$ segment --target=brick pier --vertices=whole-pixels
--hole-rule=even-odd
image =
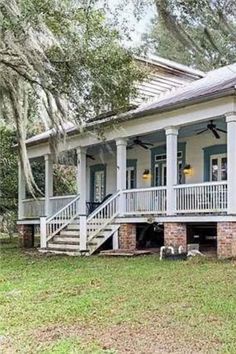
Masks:
[[[19,241],[20,248],[21,247],[26,248],[30,248],[34,247],[34,227],[33,225],[29,225],[21,224],[23,225],[18,225]]]
[[[219,258],[225,258],[236,257],[236,222],[218,222],[217,225],[217,254]]]
[[[136,248],[136,225],[134,224],[121,224],[120,228],[119,229],[119,249],[135,250]]]
[[[186,251],[187,245],[187,236],[186,223],[166,222],[164,224],[164,242],[165,246],[171,246],[177,248],[182,245],[185,252]]]

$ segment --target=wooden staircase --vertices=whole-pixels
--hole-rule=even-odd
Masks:
[[[64,254],[72,256],[79,256],[83,254],[87,255],[91,255],[99,249],[102,244],[112,236],[118,230],[120,225],[115,223],[107,225],[104,229],[99,232],[93,239],[87,242],[87,252],[80,252],[79,247],[80,249],[80,235],[79,224],[73,223],[69,225],[57,235],[52,238],[48,243],[47,248],[40,251],[53,253],[58,254]]]
[[[91,255],[97,251],[102,245],[106,241],[118,231],[120,225],[116,223],[116,219],[118,207],[118,200],[119,192],[107,200],[92,213],[87,219],[87,247],[86,251],[80,251],[80,226],[78,213],[77,209],[73,209],[73,215],[70,215],[62,224],[62,214],[68,216],[66,210],[69,205],[65,207],[54,216],[50,218],[46,221],[46,225],[40,228],[46,232],[46,247],[41,247],[39,252],[47,253],[64,254],[72,256]]]

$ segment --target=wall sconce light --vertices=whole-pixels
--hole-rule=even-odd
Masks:
[[[183,171],[184,175],[190,175],[192,170],[191,166],[192,165],[188,164],[184,166],[186,167],[183,168]]]
[[[143,173],[142,178],[145,180],[149,179],[151,175],[150,176],[150,172],[149,169],[145,169]]]

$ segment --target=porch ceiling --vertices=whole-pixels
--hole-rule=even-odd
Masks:
[[[180,128],[178,137],[179,139],[195,135],[197,131],[205,129],[207,124],[208,124],[208,121],[203,121],[205,122],[201,122],[190,125],[185,126]],[[94,154],[96,155],[100,153],[111,152],[116,150],[115,142],[113,141],[111,142],[107,142],[97,145],[92,146],[88,149],[88,153]],[[166,131],[162,130],[160,131],[156,131],[149,134],[143,135],[139,135],[141,138],[147,142],[154,144],[154,145],[163,142],[165,142],[165,132]],[[225,130],[227,130],[227,125],[224,117],[213,120],[213,121],[217,126],[219,128]],[[134,137],[130,138],[129,137],[128,143],[131,143]],[[203,134],[210,134],[207,132]]]

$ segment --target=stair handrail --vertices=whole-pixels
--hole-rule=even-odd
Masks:
[[[58,211],[53,215],[47,218],[46,219],[46,232],[47,236],[46,240],[47,242],[54,236],[63,229],[69,224],[77,217],[79,216],[78,201],[80,197],[80,195],[78,195],[73,199],[65,206]]]
[[[119,211],[118,209],[119,207],[116,199],[121,195],[121,191],[118,191],[109,198],[91,213],[87,219],[87,228],[88,234],[87,236],[89,241],[103,229],[110,222],[118,215]],[[107,212],[106,216],[108,216],[109,217],[104,218],[107,220],[104,222],[100,222],[105,219],[99,218],[99,217],[106,208],[108,209]],[[108,208],[109,204],[111,206],[110,211]],[[91,222],[94,220],[94,223]],[[105,216],[104,212],[103,216]],[[90,231],[91,228],[91,233]]]

